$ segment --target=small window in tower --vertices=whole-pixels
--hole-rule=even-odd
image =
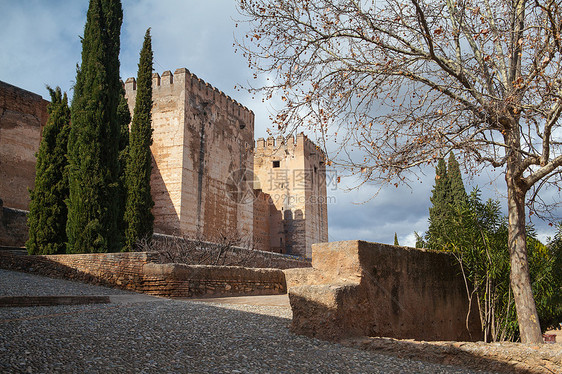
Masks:
[[[314,173],[317,173],[317,166],[314,166]]]
[[[280,161],[278,160],[274,161],[273,162],[273,168],[279,168],[280,166]]]

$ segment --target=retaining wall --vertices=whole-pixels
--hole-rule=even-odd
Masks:
[[[326,339],[335,340],[352,336],[382,336],[402,339],[471,341],[480,339],[481,327],[476,301],[472,303],[470,314],[467,292],[460,269],[453,256],[448,253],[359,241],[338,242],[315,244],[312,248],[312,269],[293,269],[285,271],[293,316],[292,328],[294,332]]]
[[[221,295],[246,295],[279,294],[286,292],[284,273],[278,269],[262,269],[235,267],[201,265],[159,264],[153,262],[156,258],[155,254],[143,252],[34,256],[25,255],[19,251],[0,251],[0,268],[30,272],[57,278],[70,279],[146,293],[157,296],[178,297]]]

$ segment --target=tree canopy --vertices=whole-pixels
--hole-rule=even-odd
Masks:
[[[511,279],[523,341],[540,343],[542,338],[530,285],[525,233],[526,203],[532,208],[539,208],[538,190],[559,182],[562,162],[562,144],[557,137],[562,109],[560,71],[562,67],[562,10],[558,1],[537,1],[464,0],[458,1],[387,0],[383,1],[331,0],[239,0],[239,11],[252,30],[238,43],[262,83],[255,86],[267,99],[277,94],[285,103],[274,119],[280,131],[290,131],[298,127],[307,127],[328,142],[334,141],[340,148],[325,147],[339,164],[354,168],[366,180],[386,183],[406,181],[408,171],[433,162],[454,149],[467,167],[501,167],[505,169],[509,217],[509,248],[511,255]]]

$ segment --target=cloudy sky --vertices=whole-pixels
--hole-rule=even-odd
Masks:
[[[136,76],[139,53],[146,28],[152,27],[155,72],[160,72],[184,67],[254,111],[256,115],[256,138],[267,136],[266,129],[270,124],[269,115],[273,109],[263,104],[260,97],[252,98],[247,92],[236,90],[236,86],[252,80],[252,73],[242,55],[235,52],[234,37],[243,38],[243,25],[235,28],[237,15],[233,0],[123,0],[124,18],[121,42],[121,78]],[[76,64],[80,62],[81,45],[80,40],[85,22],[88,0],[0,0],[0,80],[39,94],[48,99],[46,85],[59,86],[70,95],[75,76]],[[392,244],[395,231],[402,245],[414,245],[414,232],[423,233],[427,228],[429,201],[435,171],[428,169],[426,175],[422,175],[408,187],[385,187],[373,198],[379,187],[367,186],[345,193],[345,187],[353,185],[353,181],[344,179],[337,190],[327,191],[336,201],[328,206],[330,240],[360,239]],[[468,191],[477,184],[482,190],[484,197],[500,198],[504,193],[504,181],[501,174],[484,173],[466,181]],[[540,239],[553,235],[553,230],[544,222],[535,222]]]

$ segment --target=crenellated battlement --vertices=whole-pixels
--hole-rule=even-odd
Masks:
[[[167,93],[177,85],[199,96],[205,100],[215,104],[226,112],[234,115],[245,122],[253,122],[255,113],[218,89],[200,78],[185,68],[177,68],[174,73],[168,70],[163,72],[161,76],[155,72],[152,77],[153,95],[156,96]],[[137,89],[136,80],[133,76],[125,81],[125,89],[129,96]]]
[[[311,142],[303,133],[299,133],[296,138],[292,135],[287,136],[286,138],[280,135],[275,138],[271,136],[266,139],[262,138],[258,138],[255,142],[255,149],[267,149],[274,150],[279,148],[283,146],[290,147],[304,146],[306,142]]]
[[[320,150],[323,156],[323,153],[315,143],[302,133],[299,133],[296,137],[292,135],[286,137],[278,136],[275,138],[271,136],[266,139],[262,138],[258,138],[254,144],[256,152],[273,153],[283,148],[288,149],[300,149],[305,152],[314,152]]]

